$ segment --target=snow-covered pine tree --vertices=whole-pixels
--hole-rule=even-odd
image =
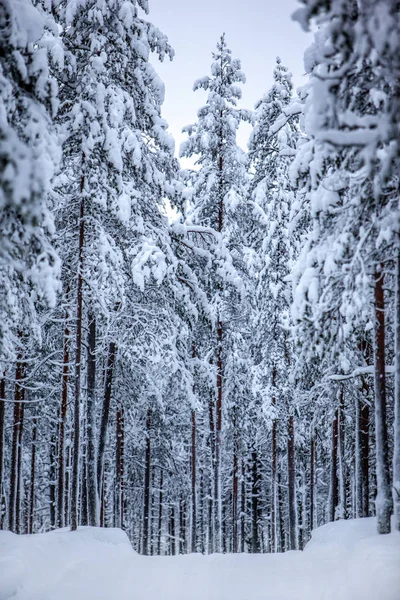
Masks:
[[[399,17],[395,2],[363,2],[361,6],[352,0],[344,2],[302,2],[306,6],[298,11],[296,16],[306,30],[311,22],[319,26],[313,46],[306,54],[306,68],[311,74],[311,84],[306,102],[305,114],[306,132],[311,140],[302,147],[297,160],[300,172],[307,172],[306,182],[313,227],[299,263],[301,275],[298,279],[296,313],[303,323],[303,343],[313,345],[323,352],[334,345],[340,349],[347,339],[357,348],[357,326],[364,330],[373,327],[375,366],[375,416],[377,483],[378,487],[376,505],[379,533],[390,532],[391,495],[387,444],[385,365],[385,301],[383,284],[387,262],[391,257],[392,239],[399,222],[393,216],[397,186],[398,142],[398,77]],[[314,323],[316,335],[308,336],[304,333],[310,323]]]
[[[187,218],[189,224],[210,228],[216,235],[211,235],[206,243],[214,244],[214,260],[211,274],[208,270],[202,277],[211,307],[213,331],[206,334],[205,350],[215,371],[215,387],[210,398],[205,399],[206,407],[210,402],[210,433],[213,452],[213,493],[214,511],[213,520],[214,550],[221,551],[223,546],[222,523],[222,496],[224,489],[222,478],[223,417],[227,410],[225,405],[228,382],[232,384],[235,370],[234,363],[229,360],[239,349],[230,330],[234,321],[234,314],[239,315],[240,296],[244,291],[243,275],[244,271],[243,250],[243,239],[240,233],[240,220],[246,212],[246,157],[236,144],[236,134],[241,121],[250,120],[250,113],[236,107],[242,91],[237,84],[246,81],[238,60],[233,58],[223,35],[218,42],[211,67],[211,77],[207,76],[195,82],[194,90],[203,89],[208,92],[206,104],[199,110],[197,123],[183,128],[189,138],[181,145],[181,155],[186,157],[197,156],[198,171],[192,174],[191,203]],[[236,335],[244,321],[244,311],[235,323]],[[232,365],[232,372],[228,373],[228,365]],[[196,344],[200,352],[200,345],[196,339]]]
[[[293,87],[290,73],[278,57],[274,72],[274,85],[255,106],[255,124],[249,142],[249,154],[254,174],[251,187],[251,201],[253,212],[252,244],[257,257],[256,292],[253,313],[254,346],[257,350],[254,372],[255,380],[254,390],[257,395],[261,395],[261,410],[272,422],[271,517],[271,542],[273,551],[277,551],[277,528],[276,523],[277,505],[276,474],[277,431],[279,420],[288,423],[289,461],[288,465],[290,550],[297,548],[294,448],[294,387],[288,375],[293,365],[293,352],[290,333],[290,311],[291,295],[287,278],[290,273],[296,247],[291,229],[290,220],[295,191],[289,177],[289,171],[295,152],[298,137],[299,119],[293,107]]]
[[[15,360],[20,345],[17,341],[18,333],[23,331],[25,335],[38,334],[37,303],[43,301],[45,305],[54,305],[58,288],[59,262],[51,244],[51,237],[54,231],[53,219],[49,209],[48,195],[52,178],[59,159],[59,154],[52,120],[57,108],[57,87],[49,72],[47,51],[43,48],[38,48],[37,44],[43,33],[44,19],[29,0],[15,3],[10,0],[1,0],[0,7],[1,50],[0,55],[0,251],[0,370],[6,367],[5,361]]]
[[[5,398],[14,398],[10,468],[8,518],[10,530],[20,530],[22,444],[24,407],[23,402],[28,347],[32,355],[34,346],[41,343],[41,325],[40,308],[54,306],[58,288],[59,260],[52,246],[53,220],[49,207],[50,184],[59,159],[59,151],[54,133],[53,118],[57,108],[57,87],[49,74],[47,50],[38,46],[44,27],[44,19],[29,0],[17,3],[7,0],[1,0],[0,5],[0,267],[0,370],[2,380],[2,406],[0,412],[0,495],[2,506],[6,491],[3,475],[3,450],[6,415]],[[15,382],[13,394],[11,386]]]
[[[135,304],[134,297],[143,302],[143,290],[146,278],[160,285],[174,256],[169,246],[167,222],[162,209],[163,196],[173,191],[169,181],[174,169],[173,144],[159,111],[165,89],[149,62],[149,52],[154,51],[162,59],[173,54],[165,36],[156,28],[141,17],[140,11],[148,11],[147,2],[123,2],[119,0],[95,2],[91,0],[78,4],[65,0],[57,8],[64,27],[63,42],[70,57],[71,68],[64,74],[60,89],[61,108],[58,121],[63,143],[63,168],[55,189],[64,202],[58,214],[60,226],[59,246],[63,249],[65,283],[76,293],[75,393],[73,493],[71,522],[74,529],[77,523],[77,507],[80,433],[82,328],[87,318],[90,326],[93,317],[83,311],[83,297],[98,321],[112,337],[107,343],[109,380],[106,384],[100,438],[97,451],[97,476],[94,464],[96,451],[91,448],[88,466],[88,490],[90,523],[98,520],[97,490],[102,484],[102,463],[109,418],[110,390],[116,353],[120,351],[118,341],[118,327],[122,327],[122,337],[126,336],[124,320]],[[76,244],[76,251],[72,251],[71,240]],[[92,428],[89,410],[88,427]]]

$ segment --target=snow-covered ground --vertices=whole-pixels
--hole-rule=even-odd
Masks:
[[[375,519],[359,519],[328,524],[316,530],[304,552],[290,552],[278,555],[188,555],[173,557],[142,557],[133,551],[125,534],[117,529],[82,528],[74,533],[64,530],[28,536],[18,536],[9,532],[0,532],[0,599],[31,600],[400,600],[400,533],[378,536],[375,532]]]

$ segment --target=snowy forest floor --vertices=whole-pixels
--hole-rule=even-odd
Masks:
[[[314,531],[312,539],[303,552],[288,552],[284,554],[217,554],[206,556],[197,554],[169,557],[145,557],[134,553],[125,534],[119,529],[80,528],[77,532],[71,533],[65,529],[50,533],[18,536],[10,532],[0,531],[0,599],[31,600],[331,600],[400,600],[400,534],[396,532],[385,536],[377,536],[375,518],[330,523]]]

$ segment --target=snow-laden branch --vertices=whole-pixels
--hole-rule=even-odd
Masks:
[[[333,374],[328,376],[328,379],[336,381],[341,381],[351,379],[359,376],[368,375],[373,376],[375,372],[375,366],[364,366],[362,367],[358,367],[348,374]],[[396,368],[392,365],[386,365],[385,370],[387,374],[394,374]]]

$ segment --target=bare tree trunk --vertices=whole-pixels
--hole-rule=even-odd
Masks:
[[[63,527],[65,523],[66,515],[65,499],[66,495],[65,482],[66,478],[65,467],[65,432],[67,416],[68,402],[68,389],[69,367],[69,340],[70,336],[69,323],[69,314],[67,309],[65,317],[65,323],[63,347],[63,363],[62,386],[62,392],[59,427],[59,455],[58,460],[59,464],[58,475],[58,508],[57,513],[58,517],[57,522],[58,527]],[[68,298],[69,288],[67,288],[67,296]]]
[[[328,515],[329,521],[334,521],[336,516],[336,509],[338,501],[338,488],[337,465],[338,434],[338,409],[336,409],[334,419],[332,425],[332,436],[331,451],[330,474],[329,510],[329,514]]]
[[[65,487],[64,510],[64,523],[68,523],[70,515],[70,493],[71,481],[72,459],[72,450],[69,444],[66,450],[66,458],[65,481]]]
[[[86,487],[87,491],[88,523],[91,526],[99,526],[99,505],[97,485],[96,462],[95,435],[95,412],[96,390],[96,321],[95,317],[92,313],[88,315],[89,324],[87,370],[87,385],[88,389],[87,400],[87,409],[86,422],[87,428],[86,432],[87,438],[87,449],[86,466],[87,470]]]
[[[151,492],[150,485],[151,459],[151,409],[148,409],[146,421],[146,439],[145,462],[144,487],[143,523],[142,552],[145,556],[149,554],[149,526],[150,496]]]
[[[258,455],[255,449],[252,453],[252,496],[251,500],[252,518],[252,539],[251,549],[252,553],[258,553],[260,549],[259,545],[258,524],[259,510],[258,506],[259,494],[259,484],[258,461]]]
[[[24,422],[24,416],[25,408],[24,403],[21,403],[20,408],[20,420],[18,434],[18,449],[17,472],[17,480],[16,503],[15,523],[16,533],[22,533],[21,520],[21,510],[23,491],[22,464],[22,442]],[[22,401],[24,398],[24,389],[22,389]]]
[[[213,494],[212,478],[214,473],[214,480],[216,467],[215,460],[215,448],[216,444],[215,435],[214,408],[213,393],[210,393],[209,402],[209,418],[210,432],[209,436],[210,456],[210,478],[209,509],[210,513],[208,519],[208,552],[210,553],[214,551],[215,547],[214,543],[215,539],[215,522],[214,503],[215,493]]]
[[[270,519],[271,543],[271,551],[275,553],[277,550],[277,526],[276,522],[277,508],[277,493],[276,486],[277,464],[277,421],[275,418],[272,423],[271,460],[271,509],[270,507],[271,515]],[[274,389],[276,386],[277,369],[274,365],[272,376],[272,384]],[[276,398],[273,394],[272,401],[274,408],[276,404]]]
[[[374,350],[375,376],[374,380],[375,388],[375,421],[376,443],[376,465],[377,487],[376,509],[378,529],[379,534],[390,533],[391,527],[390,518],[393,506],[390,485],[389,470],[388,441],[386,415],[386,384],[385,361],[385,309],[383,284],[384,280],[383,265],[380,270],[375,271],[375,311]]]
[[[116,526],[124,529],[124,414],[123,407],[119,403],[116,414],[116,463],[115,467],[116,471],[116,504],[115,508]]]
[[[185,552],[185,503],[182,497],[181,496],[179,503],[179,554],[184,554]]]
[[[310,465],[310,511],[309,535],[313,530],[315,525],[314,521],[315,491],[315,455],[316,433],[313,427],[311,437]]]
[[[157,554],[161,556],[161,548],[162,532],[163,510],[163,471],[161,468],[160,472],[159,493],[159,503],[158,522],[157,537],[158,535],[157,550]]]
[[[79,485],[79,466],[80,444],[80,405],[81,383],[82,351],[83,305],[83,272],[85,223],[84,219],[85,213],[85,204],[84,199],[81,195],[80,205],[79,226],[78,272],[77,287],[77,307],[76,330],[75,380],[74,417],[74,435],[71,496],[71,507],[70,512],[71,526],[71,530],[76,531],[78,524],[78,507]],[[84,175],[81,179],[80,191],[82,195],[84,185]]]
[[[176,541],[175,520],[175,506],[173,505],[170,509],[170,554],[172,555],[176,555]]]
[[[191,497],[191,509],[192,507],[191,516],[191,552],[196,552],[197,546],[197,500],[196,463],[196,413],[192,408],[191,415]]]
[[[348,517],[347,512],[347,482],[345,456],[345,425],[344,402],[344,394],[343,385],[341,385],[339,395],[339,412],[338,429],[339,433],[338,438],[339,476],[339,491],[340,503],[339,518],[345,519]]]
[[[232,549],[233,553],[238,553],[238,503],[239,481],[238,446],[237,417],[237,406],[235,405],[233,409],[233,433],[234,437],[233,446],[233,475],[232,498]]]
[[[53,429],[50,439],[49,456],[49,483],[50,521],[51,529],[56,529],[56,483],[57,479],[56,474],[56,465],[57,461],[56,452],[56,433]]]
[[[369,430],[370,412],[369,405],[366,403],[361,406],[360,419],[361,430],[360,428],[362,453],[361,464],[362,468],[363,490],[363,503],[362,512],[363,516],[368,517],[369,515],[369,475]]]
[[[204,516],[205,512],[203,499],[205,498],[204,481],[204,473],[202,468],[200,466],[199,471],[200,475],[199,480],[199,491],[198,514],[197,520],[198,518],[199,529],[197,537],[197,547],[196,551],[198,551],[203,554],[205,553],[205,539]]]
[[[288,424],[288,444],[287,448],[288,456],[288,500],[289,504],[288,508],[289,520],[289,550],[297,550],[297,530],[296,507],[296,485],[295,462],[295,450],[294,427],[294,418],[290,414]]]
[[[6,396],[5,379],[5,373],[4,371],[3,376],[0,380],[0,530],[3,529],[3,505],[4,483],[4,439],[5,417],[5,400]]]
[[[209,485],[208,510],[208,550],[207,548],[208,555],[214,551],[214,520],[213,499],[213,495],[212,481],[210,476]]]
[[[28,528],[28,533],[33,533],[33,529],[35,506],[35,482],[36,460],[36,452],[37,430],[37,417],[34,417],[32,427],[31,457],[30,482],[30,494],[29,505]]]
[[[4,497],[4,428],[6,412],[6,405],[5,401],[6,397],[6,374],[4,370],[3,376],[0,380],[0,529],[3,529],[3,521],[4,517],[3,510],[3,504],[5,504]]]
[[[280,542],[278,546],[280,552],[285,552],[286,550],[285,530],[284,526],[283,509],[284,503],[282,491],[280,472],[278,471],[277,479],[278,497],[278,511],[277,518],[279,526],[279,534]]]
[[[11,462],[10,480],[9,497],[9,531],[15,531],[17,507],[16,505],[17,497],[18,475],[19,432],[21,423],[21,402],[23,395],[23,389],[21,386],[21,381],[24,376],[24,368],[21,354],[19,354],[16,370],[16,378],[14,398],[13,428]]]
[[[215,465],[215,482],[214,486],[215,496],[215,532],[216,550],[222,552],[222,509],[221,486],[221,455],[222,433],[222,409],[223,387],[223,360],[222,356],[223,332],[223,328],[222,321],[219,319],[217,327],[217,389],[216,412]]]
[[[107,436],[107,432],[110,412],[112,389],[112,383],[115,360],[116,352],[116,346],[115,342],[110,342],[108,351],[107,362],[105,377],[105,383],[104,396],[101,419],[99,436],[97,458],[97,475],[98,489],[101,497],[103,497],[101,492],[102,488],[104,465],[104,454]]]
[[[395,355],[394,359],[395,369],[395,401],[394,436],[393,469],[393,493],[394,515],[394,525],[396,530],[400,531],[400,246],[398,246],[396,260],[395,285],[396,294],[395,297],[395,314],[394,318],[395,338]],[[400,244],[400,236],[398,233],[397,238],[397,243]]]
[[[82,457],[81,471],[82,470],[80,489],[81,494],[80,505],[80,524],[83,526],[88,526],[88,496],[87,492],[88,488],[87,483],[87,445],[81,453]],[[84,430],[87,428],[83,425],[82,429]]]
[[[246,503],[246,475],[245,462],[243,458],[242,460],[241,486],[241,506],[240,523],[241,527],[240,544],[240,552],[243,553],[245,552],[245,525]]]

